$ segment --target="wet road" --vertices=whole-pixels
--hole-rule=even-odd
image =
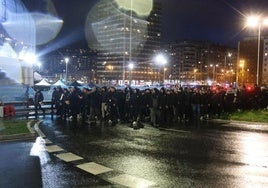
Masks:
[[[122,185],[132,185],[121,183],[131,181],[127,178],[136,178],[135,181],[137,187],[149,185],[153,187],[268,187],[268,137],[267,132],[244,131],[243,129],[235,129],[228,125],[220,124],[216,125],[211,123],[205,122],[197,125],[193,123],[190,125],[180,125],[180,127],[171,127],[169,131],[156,129],[148,125],[142,129],[134,130],[125,124],[119,124],[114,127],[110,127],[106,125],[99,126],[70,122],[64,122],[55,118],[52,122],[48,116],[39,126],[49,140],[54,144],[64,149],[65,152],[71,152],[83,158],[82,160],[73,162],[64,162],[55,156],[61,152],[43,155],[42,165],[43,187],[123,187]],[[86,162],[93,162],[104,166],[110,169],[105,173],[93,175],[82,170],[75,166]],[[142,184],[137,184],[136,180],[142,181]]]

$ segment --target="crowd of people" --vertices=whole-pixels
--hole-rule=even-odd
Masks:
[[[54,88],[52,96],[52,111],[56,108],[56,114],[64,119],[70,119],[74,120],[81,119],[85,121],[93,121],[110,122],[111,126],[119,122],[131,123],[136,122],[145,122],[149,123],[153,126],[163,126],[171,124],[176,124],[180,122],[187,122],[193,120],[201,120],[220,116],[224,113],[229,114],[239,109],[244,110],[252,109],[267,108],[268,104],[268,92],[256,86],[251,88],[243,87],[240,90],[232,87],[225,88],[217,87],[182,87],[176,86],[172,88],[151,88],[140,90],[136,88],[127,87],[123,89],[117,89],[114,87],[102,87],[94,87],[90,89],[86,88],[79,89],[78,87],[63,88],[59,87]]]

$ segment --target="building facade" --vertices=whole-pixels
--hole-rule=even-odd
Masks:
[[[124,7],[119,7],[119,6],[116,0],[103,0],[96,5],[97,16],[91,24],[94,35],[96,39],[96,45],[94,45],[98,51],[97,74],[97,78],[99,82],[108,82],[112,81],[123,84],[127,83],[131,80],[135,81],[150,80],[157,79],[157,73],[152,60],[152,56],[158,52],[160,48],[161,26],[161,3],[158,1],[153,1],[135,2],[135,8],[134,6],[129,9]],[[145,14],[139,14],[139,6],[149,6],[150,4],[152,8]],[[130,62],[134,64],[132,71],[129,67]]]
[[[66,71],[67,73],[67,82],[72,82],[76,80],[82,81],[86,83],[96,82],[96,70],[97,56],[97,52],[93,50],[87,49],[71,49],[67,48],[65,49],[60,49],[46,55],[43,59],[44,64],[41,69],[41,74],[49,78],[54,81],[61,79],[66,82]],[[68,58],[67,66],[65,58]]]
[[[263,56],[262,61],[263,61],[262,65],[263,63],[262,70],[262,85],[266,85],[267,87],[268,83],[268,37],[266,37],[264,38],[263,47]]]
[[[242,84],[248,84],[252,85],[257,83],[260,85],[267,84],[267,79],[268,75],[267,68],[267,56],[268,48],[267,37],[260,37],[260,44],[258,48],[258,38],[256,37],[247,37],[240,41],[238,45],[239,52],[238,63],[238,82]],[[258,72],[257,70],[258,64],[259,63],[259,70]],[[259,56],[259,62],[258,61],[258,54]],[[259,79],[257,82],[257,78]]]
[[[174,42],[165,46],[170,55],[171,59],[170,68],[170,80],[173,82],[190,83],[195,81],[201,84],[206,84],[207,82],[222,83],[231,83],[235,82],[236,63],[237,57],[237,50],[234,48],[219,45],[208,42],[196,41],[185,41],[180,41]]]

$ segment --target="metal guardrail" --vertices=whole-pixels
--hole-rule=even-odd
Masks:
[[[10,102],[7,102],[1,105],[6,106],[10,106],[8,105],[14,106],[15,112],[15,116],[21,117],[25,116],[27,119],[30,116],[34,116],[35,114],[35,106],[27,101],[14,101]],[[51,109],[51,101],[44,101],[44,104],[42,106],[42,110],[38,109],[37,111],[39,112],[43,110],[44,110],[45,114],[48,114],[52,112],[55,108]]]

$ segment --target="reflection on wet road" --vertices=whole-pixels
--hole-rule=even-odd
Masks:
[[[180,125],[180,127],[171,127],[171,129],[181,129],[184,131],[161,131],[147,125],[144,129],[134,130],[130,128],[125,124],[122,124],[111,127],[104,125],[99,126],[69,122],[63,122],[56,120],[44,119],[44,121],[40,126],[47,138],[67,152],[71,152],[83,158],[83,162],[91,165],[96,163],[102,165],[110,170],[97,176],[95,181],[93,174],[87,174],[74,166],[78,164],[64,163],[57,158],[54,158],[55,154],[51,154],[51,161],[46,163],[43,167],[44,173],[52,176],[57,170],[63,171],[62,180],[59,176],[56,183],[61,184],[75,186],[81,186],[79,179],[82,178],[82,185],[87,185],[92,187],[99,186],[110,187],[110,183],[120,186],[127,178],[136,177],[135,181],[143,181],[144,185],[149,185],[152,187],[268,187],[268,136],[266,132],[255,132],[232,129],[226,129],[225,125],[216,125],[206,122],[197,126],[193,125]],[[69,183],[76,177],[76,183]],[[51,169],[47,168],[49,165]]]

